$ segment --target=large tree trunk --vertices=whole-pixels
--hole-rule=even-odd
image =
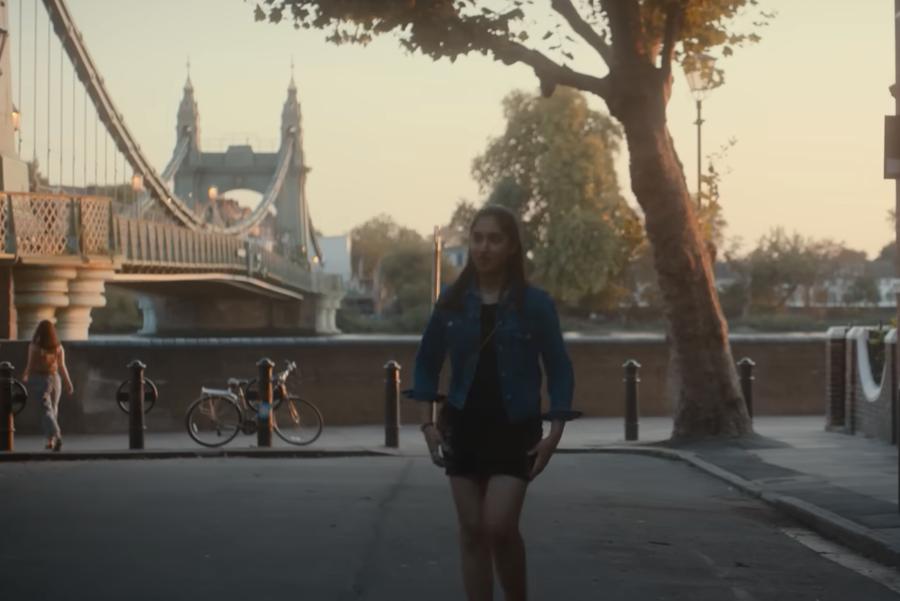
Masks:
[[[739,436],[752,432],[752,427],[740,390],[728,339],[727,325],[719,303],[710,259],[705,247],[680,163],[667,128],[665,115],[666,93],[654,69],[640,84],[632,78],[629,94],[618,97],[619,102],[608,102],[611,112],[623,123],[630,155],[630,171],[633,190],[645,214],[647,234],[653,248],[655,265],[670,331],[670,359],[677,374],[669,389],[674,396],[675,414],[673,440],[718,436]]]

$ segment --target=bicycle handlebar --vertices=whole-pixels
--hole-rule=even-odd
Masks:
[[[297,364],[293,361],[286,361],[285,369],[277,374],[273,378],[273,385],[279,385],[285,382],[292,372],[293,373],[297,368]]]

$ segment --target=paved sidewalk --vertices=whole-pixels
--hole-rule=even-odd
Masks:
[[[559,451],[646,454],[684,461],[727,482],[741,490],[775,506],[816,531],[883,562],[900,567],[900,512],[898,508],[898,459],[896,447],[874,440],[825,431],[823,416],[763,416],[755,419],[756,436],[737,445],[721,442],[675,447],[664,443],[671,431],[670,418],[641,418],[639,443],[624,443],[622,418],[585,418],[569,423]],[[128,451],[128,435],[67,435],[62,453],[45,452],[41,436],[17,436],[15,454],[0,454],[0,460],[47,460],[246,456],[335,456],[378,455],[425,456],[426,448],[416,425],[401,427],[399,449],[389,449],[384,446],[384,432],[380,426],[326,427],[320,439],[308,447],[292,447],[277,439],[272,449],[256,449],[256,436],[241,436],[222,449],[205,449],[192,442],[184,432],[166,433],[152,432],[152,421],[145,437],[145,451]]]

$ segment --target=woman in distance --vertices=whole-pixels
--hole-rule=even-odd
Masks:
[[[28,346],[28,356],[22,379],[27,383],[29,398],[40,400],[42,415],[42,427],[47,439],[46,448],[58,452],[62,446],[62,438],[58,420],[59,403],[63,384],[68,395],[73,394],[74,390],[66,365],[64,349],[59,340],[53,323],[44,319],[38,325]]]

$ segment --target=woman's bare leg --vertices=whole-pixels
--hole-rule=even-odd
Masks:
[[[512,476],[498,475],[490,478],[484,501],[484,522],[490,540],[494,562],[507,601],[527,601],[526,553],[523,540],[519,530],[519,521],[528,482]]]
[[[486,482],[455,476],[449,478],[457,511],[459,524],[461,557],[464,586],[468,601],[492,601],[493,591],[493,571],[490,547],[482,516],[486,486]]]

